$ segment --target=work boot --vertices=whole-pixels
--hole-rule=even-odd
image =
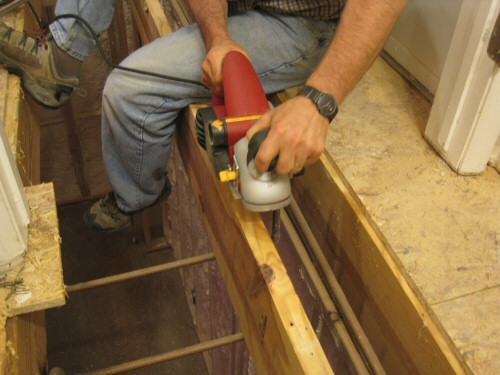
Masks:
[[[93,230],[103,232],[112,232],[125,229],[131,226],[132,222],[131,214],[123,212],[118,208],[115,197],[113,192],[110,192],[103,198],[94,203],[89,210],[84,213],[83,219],[88,228]]]
[[[53,39],[51,34],[45,35],[41,32],[35,37],[28,36],[27,32],[19,32],[9,27],[4,23],[0,21],[0,63],[4,64],[10,73],[16,74],[21,78],[22,86],[33,98],[37,102],[46,107],[54,109],[63,105],[70,97],[73,91],[78,86],[81,61],[72,57],[64,51],[59,48]]]
[[[103,198],[99,200],[91,206],[91,208],[84,213],[83,219],[88,228],[96,231],[105,232],[112,232],[128,228],[132,223],[132,213],[126,213],[120,210],[117,205],[115,196],[113,192],[110,192]],[[165,184],[158,198],[150,205],[147,207],[150,207],[168,198],[172,189],[169,179],[165,175]],[[138,213],[144,209],[143,209],[135,212]]]

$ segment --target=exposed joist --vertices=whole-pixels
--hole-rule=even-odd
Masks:
[[[308,168],[305,178],[293,179],[293,193],[302,211],[323,249],[335,253],[334,257],[338,267],[343,270],[344,284],[351,293],[350,297],[362,302],[362,312],[364,323],[369,325],[365,330],[384,335],[383,346],[378,344],[380,356],[390,358],[396,356],[400,362],[396,364],[393,360],[382,361],[389,373],[448,374],[461,374],[470,372],[456,348],[422,298],[417,289],[374,224],[370,220],[361,203],[342,176],[335,164],[329,157],[323,156],[319,162]],[[381,337],[369,337],[376,343],[381,343]],[[379,330],[373,330],[377,325]]]
[[[141,35],[142,43],[144,45],[161,36],[167,35],[172,32],[172,28],[158,0],[131,0],[130,4],[135,21],[140,35]]]
[[[333,374],[332,370],[288,276],[287,272],[259,215],[245,210],[240,201],[234,200],[228,185],[220,183],[204,150],[200,148],[195,138],[193,110],[188,113],[187,123],[178,127],[177,140],[185,168],[199,205],[204,215],[204,221],[209,233],[218,265],[221,271],[246,342],[259,374]]]

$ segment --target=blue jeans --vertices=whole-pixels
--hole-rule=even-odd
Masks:
[[[51,34],[59,47],[75,58],[83,61],[89,55],[95,46],[95,42],[87,28],[79,22],[72,18],[65,18],[55,22],[50,25]],[[112,21],[114,13],[114,8],[116,0],[58,0],[55,9],[55,15],[70,14],[79,16],[86,20],[92,27],[98,35],[102,32],[107,30]]]
[[[172,145],[176,121],[180,111],[193,102],[209,101],[212,93],[204,86],[177,82],[122,71],[114,70],[108,78],[104,89],[102,107],[102,138],[103,156],[110,183],[117,199],[118,206],[125,212],[133,212],[150,205],[158,198],[165,184],[165,171]],[[336,24],[332,21],[320,21],[298,17],[258,11],[252,11],[229,16],[229,31],[232,38],[246,50],[266,92],[271,93],[302,84],[318,64],[335,32]],[[199,81],[202,74],[201,65],[207,55],[198,25],[191,25],[152,42],[136,51],[123,61],[121,65],[147,71]],[[113,1],[98,1],[100,6]],[[88,4],[97,2],[88,0]]]

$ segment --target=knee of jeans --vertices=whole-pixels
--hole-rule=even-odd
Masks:
[[[111,72],[106,81],[103,91],[103,100],[105,103],[113,106],[126,99],[126,97],[130,95],[124,86],[123,77],[120,77],[123,73],[115,71]]]

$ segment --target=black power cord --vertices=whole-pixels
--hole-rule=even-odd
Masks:
[[[125,67],[117,64],[114,64],[104,50],[97,34],[90,24],[80,16],[72,14],[63,14],[55,17],[53,22],[58,20],[71,18],[75,19],[87,28],[95,42],[98,49],[104,61],[113,68],[134,73],[163,79],[173,81],[191,84],[203,87],[206,87],[201,82],[184,78],[176,77],[148,71]],[[47,25],[43,26],[39,16],[30,1],[27,2],[40,28],[43,30],[49,26]]]

